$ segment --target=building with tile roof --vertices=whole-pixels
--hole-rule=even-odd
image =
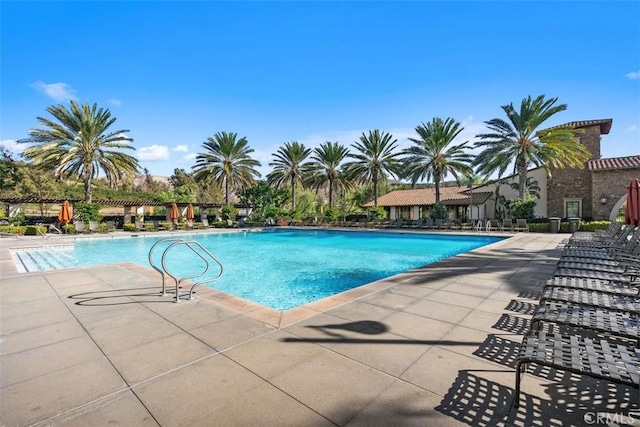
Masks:
[[[574,168],[550,169],[551,175],[542,167],[535,168],[528,171],[528,176],[535,180],[540,188],[540,198],[534,210],[535,217],[576,217],[599,220],[615,219],[618,211],[623,205],[626,199],[626,186],[632,178],[640,178],[640,155],[611,158],[602,158],[600,153],[601,145],[601,136],[609,133],[612,125],[612,118],[569,122],[555,127],[570,127],[581,130],[577,137],[592,153],[592,157],[586,163],[583,169]],[[472,219],[500,218],[504,216],[503,208],[498,202],[499,196],[503,196],[508,200],[515,200],[519,193],[507,184],[518,182],[517,174],[474,187],[471,191],[466,187],[441,187],[441,203],[447,206],[449,217],[463,220]],[[428,216],[429,209],[435,204],[435,188],[425,188],[424,189],[396,190],[378,198],[378,204],[387,210],[390,218],[418,219]],[[374,206],[372,201],[367,206]]]

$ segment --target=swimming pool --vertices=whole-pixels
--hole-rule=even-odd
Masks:
[[[286,310],[458,254],[499,241],[502,237],[344,231],[276,229],[264,231],[189,234],[186,238],[196,241],[205,247],[223,263],[224,273],[221,279],[211,284],[212,288],[279,310]],[[151,246],[165,236],[147,235],[143,237],[77,239],[72,246],[54,249],[55,261],[37,261],[33,255],[20,250],[14,253],[27,270],[55,268],[58,261],[63,268],[125,262],[135,262],[148,267],[148,253]],[[185,248],[176,248],[166,260],[169,270],[186,274],[203,269],[204,264]]]

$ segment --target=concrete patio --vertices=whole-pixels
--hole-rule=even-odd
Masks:
[[[560,252],[557,245],[568,235],[524,233],[498,243],[286,312],[279,312],[211,290],[198,290],[197,299],[177,304],[159,295],[159,274],[141,265],[124,264],[24,274],[18,274],[7,248],[56,243],[63,239],[0,239],[0,344],[0,426],[98,426],[102,425],[151,426],[551,426],[587,425],[595,413],[627,414],[640,411],[638,390],[534,365],[523,379],[520,409],[513,408],[515,363],[519,345],[539,293],[538,283],[551,275]]]

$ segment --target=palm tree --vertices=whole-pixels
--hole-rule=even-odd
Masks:
[[[473,171],[470,165],[472,161],[472,156],[464,151],[469,148],[467,141],[461,144],[452,145],[453,141],[464,129],[461,125],[452,118],[448,118],[444,121],[436,116],[430,123],[423,123],[414,129],[420,138],[408,138],[414,145],[402,151],[404,157],[405,166],[403,172],[411,181],[413,187],[420,179],[433,180],[435,187],[435,198],[436,204],[440,204],[440,184],[450,172],[459,184],[462,177],[471,176]]]
[[[198,180],[211,179],[225,189],[225,204],[229,204],[230,186],[236,186],[246,187],[255,182],[255,178],[262,176],[255,168],[261,166],[260,162],[253,159],[249,154],[255,151],[248,147],[248,140],[244,137],[237,139],[237,133],[218,132],[213,137],[209,137],[201,146],[206,150],[196,156],[196,163],[193,167],[194,171],[194,177]]]
[[[292,210],[295,210],[295,194],[297,183],[303,184],[303,178],[307,171],[307,169],[303,163],[311,153],[311,149],[304,146],[304,145],[294,141],[285,143],[284,147],[280,147],[273,155],[276,159],[268,165],[275,168],[267,177],[268,182],[279,187],[285,183],[289,182],[291,186],[292,204]]]
[[[121,152],[121,150],[136,150],[129,143],[134,140],[126,136],[127,130],[108,131],[109,127],[116,121],[108,109],[98,109],[97,104],[90,106],[88,104],[78,105],[75,101],[71,101],[69,110],[62,105],[51,106],[46,109],[58,122],[41,117],[37,118],[38,122],[49,129],[29,129],[30,137],[17,142],[35,144],[23,152],[24,157],[33,161],[37,167],[53,171],[58,179],[65,174],[80,175],[84,183],[85,203],[91,203],[92,199],[91,179],[97,178],[102,169],[111,185],[122,183],[123,181],[132,179],[139,169],[139,164],[136,158]]]
[[[395,176],[399,168],[399,163],[397,158],[400,153],[394,151],[397,147],[397,139],[393,139],[392,135],[386,132],[381,132],[377,129],[366,135],[363,131],[359,142],[354,142],[351,146],[358,151],[347,156],[355,160],[344,165],[346,171],[349,178],[362,183],[372,183],[374,194],[374,206],[378,207],[378,183],[386,181],[388,175]]]
[[[333,143],[328,141],[313,150],[313,154],[311,157],[312,162],[307,165],[309,173],[307,182],[310,187],[320,188],[328,185],[329,189],[329,207],[333,208],[333,197],[335,190],[340,189],[344,190],[350,188],[350,183],[339,168],[340,164],[348,155],[348,149],[337,142]]]
[[[523,199],[528,192],[526,179],[528,169],[531,165],[544,166],[548,174],[551,168],[575,167],[582,168],[591,155],[587,148],[576,140],[576,131],[570,127],[560,126],[536,131],[545,121],[558,112],[566,110],[567,104],[556,105],[557,98],[545,99],[543,94],[532,100],[531,96],[522,100],[519,113],[512,104],[501,107],[508,117],[508,122],[498,118],[485,122],[489,129],[489,133],[477,135],[481,140],[475,143],[475,147],[485,148],[476,158],[473,165],[478,167],[477,172],[488,175],[497,171],[499,178],[513,162],[513,173],[518,175],[519,198]]]

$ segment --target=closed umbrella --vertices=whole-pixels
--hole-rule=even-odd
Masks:
[[[189,221],[193,221],[194,217],[195,219],[194,210],[192,204],[190,204],[187,206],[186,215],[186,219]]]
[[[61,225],[65,225],[69,223],[72,217],[72,215],[71,208],[69,203],[66,199],[62,204],[58,217],[58,221],[59,221]]]
[[[177,221],[179,217],[178,207],[177,207],[176,203],[172,203],[170,210],[169,217],[172,222],[175,226],[177,223]]]
[[[636,226],[640,226],[640,179],[632,179],[627,187],[627,196],[625,216],[625,222],[632,225]]]

